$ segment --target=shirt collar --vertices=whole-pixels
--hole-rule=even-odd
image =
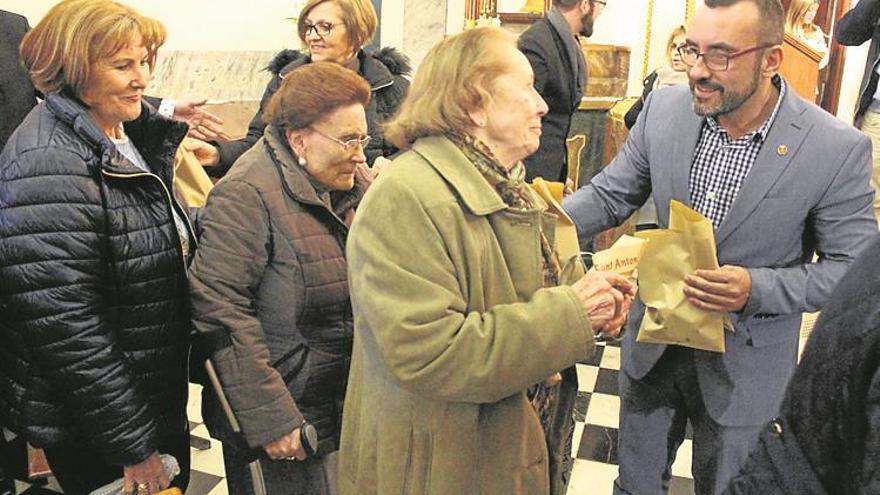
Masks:
[[[780,108],[785,95],[787,91],[787,86],[784,80],[777,74],[772,79],[772,83],[779,89],[779,94],[773,111],[766,121],[757,130],[743,136],[740,140],[745,139],[763,142],[766,136],[773,124]],[[710,116],[706,118],[706,123],[713,132],[722,132],[726,134],[726,130],[722,128],[715,118]]]

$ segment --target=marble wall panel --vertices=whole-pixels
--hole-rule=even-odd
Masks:
[[[218,101],[251,101],[260,99],[271,76],[265,69],[276,52],[268,51],[160,51],[155,72],[147,93],[167,98],[199,98]]]
[[[429,49],[442,39],[446,33],[447,6],[447,0],[404,0],[403,52],[409,56],[415,66],[419,65]]]

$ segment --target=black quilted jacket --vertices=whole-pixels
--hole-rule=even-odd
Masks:
[[[368,133],[372,138],[365,151],[370,166],[378,156],[390,156],[398,151],[394,146],[385,141],[381,125],[396,113],[406,94],[409,87],[409,81],[404,77],[410,73],[411,67],[407,57],[393,48],[388,47],[372,53],[361,50],[358,55],[360,62],[360,74],[371,85],[372,97],[366,111]],[[273,75],[265,90],[257,113],[250,122],[247,134],[244,138],[233,141],[221,141],[216,143],[220,153],[219,165],[208,169],[209,174],[218,177],[223,176],[237,159],[261,137],[267,124],[263,118],[263,113],[271,98],[279,88],[285,75],[295,69],[311,62],[310,56],[306,53],[295,50],[282,50],[273,60],[267,68]]]
[[[821,316],[788,389],[778,417],[763,432],[742,473],[733,479],[724,495],[875,495],[880,493],[880,271],[877,267],[880,260],[880,239],[876,238],[863,252],[840,282]]]
[[[38,447],[76,444],[96,451],[112,464],[127,465],[140,462],[156,449],[160,436],[185,431],[189,324],[185,260],[170,208],[185,214],[170,196],[173,156],[187,126],[166,120],[145,105],[140,119],[125,124],[125,130],[154,173],[148,175],[126,160],[91,120],[80,102],[55,92],[33,110],[9,140],[0,159],[0,363],[0,420]]]

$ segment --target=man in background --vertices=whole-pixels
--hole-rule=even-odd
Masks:
[[[571,117],[578,107],[586,87],[587,69],[584,54],[577,36],[592,36],[594,23],[603,10],[607,2],[600,0],[555,0],[547,16],[534,23],[519,39],[519,47],[531,64],[535,77],[534,85],[549,107],[549,111],[542,119],[542,133],[539,149],[525,161],[528,181],[538,177],[553,181],[564,182],[567,174],[565,142],[569,132]]]
[[[855,113],[854,125],[859,128],[871,139],[873,147],[872,156],[873,160],[872,185],[876,193],[880,191],[880,93],[878,85],[880,62],[880,24],[880,0],[860,0],[857,5],[838,21],[835,36],[840,44],[848,46],[858,46],[871,39],[871,43]],[[880,220],[880,195],[876,195],[874,202],[874,215]]]
[[[23,37],[29,29],[27,19],[20,15],[0,9],[0,151],[11,134],[37,102],[37,93],[33,86],[25,69],[20,61],[19,52],[19,46]]]
[[[0,152],[9,137],[37,102],[37,93],[20,61],[19,52],[20,42],[30,28],[26,17],[0,9]],[[0,463],[0,495],[13,494],[12,473],[22,473],[25,454],[24,450],[8,445],[3,432],[6,405],[0,402]],[[13,363],[13,358],[0,349],[0,388],[8,375],[3,368],[4,363],[9,364]],[[0,322],[4,319],[0,313]]]

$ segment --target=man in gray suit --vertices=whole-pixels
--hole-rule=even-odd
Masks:
[[[871,209],[874,195],[869,183],[871,145],[864,135],[797,96],[777,74],[782,61],[783,13],[779,0],[701,0],[688,29],[686,46],[680,51],[689,68],[690,89],[679,86],[656,90],[648,99],[624,147],[609,166],[563,203],[583,238],[623,222],[653,193],[661,227],[668,226],[669,201],[676,198],[708,217],[714,224],[720,270],[698,270],[687,278],[685,294],[691,304],[707,310],[727,313],[736,331],[725,331],[726,354],[684,348],[635,342],[644,306],[635,304],[623,342],[620,387],[619,476],[614,486],[617,494],[649,495],[665,493],[675,452],[683,440],[688,418],[694,429],[693,475],[697,494],[720,493],[744,461],[760,430],[777,412],[786,384],[795,368],[801,312],[819,310],[857,253],[878,231]]]

